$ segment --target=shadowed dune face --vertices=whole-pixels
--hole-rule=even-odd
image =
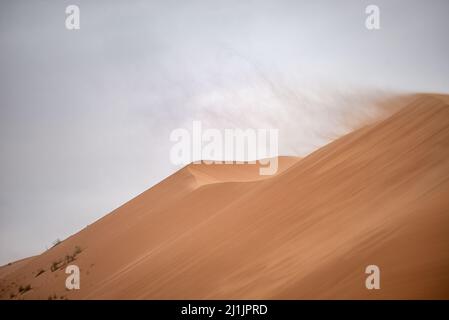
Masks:
[[[449,105],[447,96],[418,95],[403,109],[386,119],[353,132],[320,149],[303,159],[281,157],[278,175],[270,177],[258,176],[258,165],[189,165],[85,229],[40,255],[0,268],[1,299],[9,299],[14,292],[15,298],[44,299],[53,296],[74,299],[261,299],[265,298],[284,299],[346,299],[449,298]],[[81,249],[72,263],[81,268],[81,290],[65,290],[64,265],[52,272],[50,266],[75,250],[78,245]],[[373,264],[379,266],[381,273],[381,290],[365,289],[365,267]],[[17,295],[17,286],[31,284],[32,290]]]

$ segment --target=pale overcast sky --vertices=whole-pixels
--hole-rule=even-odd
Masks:
[[[352,96],[362,93],[374,96],[382,92],[432,92],[449,93],[449,1],[390,1],[209,0],[145,1],[35,1],[5,0],[0,4],[0,264],[42,252],[57,238],[62,239],[86,226],[176,170],[169,160],[169,132],[178,127],[187,127],[195,118],[215,127],[275,127],[280,129],[280,154],[304,155],[346,131],[339,121],[349,114],[358,117],[369,115],[371,111],[363,98]],[[65,28],[65,7],[71,4],[79,5],[81,13],[81,30],[70,31]],[[365,9],[370,3],[380,7],[380,30],[367,30]]]

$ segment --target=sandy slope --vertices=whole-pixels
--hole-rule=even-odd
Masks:
[[[98,221],[41,255],[0,268],[0,297],[8,300],[13,292],[18,299],[61,297],[72,299],[81,298],[157,299],[166,298],[332,298],[449,298],[449,104],[447,96],[419,95],[406,107],[387,119],[356,131],[333,142],[301,160],[286,158],[280,159],[281,169],[275,177],[260,179],[255,165],[189,165]],[[54,272],[50,271],[51,264],[74,252],[76,245],[82,249],[73,262],[81,267],[81,290],[68,292],[65,288],[64,265]],[[381,270],[381,290],[369,291],[365,288],[365,266],[377,264]],[[32,290],[17,295],[18,286],[32,285]],[[41,267],[45,272],[35,277]]]

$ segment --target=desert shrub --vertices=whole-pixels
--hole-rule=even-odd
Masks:
[[[54,261],[51,266],[51,268],[50,268],[52,272],[56,271],[59,267],[60,261]]]
[[[37,277],[46,271],[43,269],[39,269],[39,270],[35,276],[36,277]]]
[[[74,255],[77,255],[81,253],[82,251],[81,247],[77,246],[76,246],[74,251]]]
[[[53,247],[54,247],[58,245],[62,242],[58,237],[57,239],[53,241]]]
[[[29,283],[28,285],[24,287],[21,285],[19,288],[19,293],[23,294],[28,291],[31,290],[31,286]]]
[[[69,263],[75,260],[75,256],[73,255],[66,255],[65,259],[66,263]]]

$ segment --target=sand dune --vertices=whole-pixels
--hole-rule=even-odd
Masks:
[[[235,162],[231,164],[224,163],[213,163],[207,164],[203,163],[195,164],[191,164],[186,168],[193,176],[196,180],[198,186],[214,183],[233,182],[246,182],[266,179],[272,177],[268,175],[261,175],[259,169],[264,166],[258,162],[254,163],[239,163]],[[299,160],[299,157],[278,157],[278,169],[277,174],[281,173]]]
[[[286,299],[346,299],[449,298],[449,98],[441,95],[417,95],[407,106],[387,119],[365,127],[334,141],[301,160],[290,157],[281,157],[278,174],[269,178],[258,176],[258,165],[189,165],[85,229],[40,255],[0,268],[1,299],[46,299],[51,296],[73,299],[257,299],[261,298]],[[65,287],[64,258],[71,254],[81,269],[81,290],[67,291]],[[372,264],[379,265],[381,272],[381,290],[365,289],[365,267]],[[29,285],[32,289],[20,294],[17,287]],[[50,271],[52,263],[59,262],[57,271]],[[77,246],[82,250],[75,254]]]

